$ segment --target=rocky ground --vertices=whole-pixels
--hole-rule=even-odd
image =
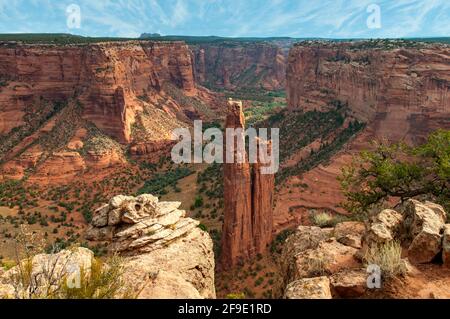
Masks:
[[[280,273],[282,277],[278,293],[288,299],[373,298],[450,298],[450,293],[445,287],[450,283],[448,256],[448,224],[446,225],[447,214],[441,206],[428,202],[422,203],[414,200],[410,200],[395,210],[384,210],[375,216],[366,224],[358,222],[348,222],[340,223],[333,228],[322,228],[311,226],[300,226],[292,236],[287,239],[280,261]],[[376,263],[381,267],[381,286],[377,289],[371,289],[368,284],[369,280],[368,265]],[[391,250],[393,243],[398,243],[398,250]]]

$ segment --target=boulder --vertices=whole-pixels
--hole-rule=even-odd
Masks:
[[[108,242],[107,248],[111,252],[117,253],[125,259],[124,282],[141,283],[139,298],[181,298],[186,299],[209,298],[215,298],[214,275],[215,264],[212,239],[207,233],[198,228],[199,222],[190,218],[186,218],[186,212],[179,209],[181,202],[159,202],[157,198],[151,195],[144,194],[137,197],[123,196],[115,196],[108,206],[108,227],[99,227],[93,223],[86,233],[86,239]]]
[[[124,278],[126,282],[142,282],[143,286],[143,290],[139,296],[141,298],[152,298],[159,294],[158,298],[172,298],[172,296],[178,298],[190,298],[194,295],[204,298],[215,298],[214,274],[215,264],[214,260],[213,243],[209,235],[196,227],[183,238],[173,242],[160,249],[126,258]],[[162,271],[172,276],[165,275],[156,280],[153,278],[149,278],[148,274],[156,274]],[[169,291],[172,286],[184,287],[182,291]],[[158,293],[152,292],[152,290],[158,282],[161,288]],[[197,294],[193,293],[193,289],[186,289],[192,286],[197,290]],[[171,279],[164,283],[164,278]]]
[[[111,241],[113,237],[113,233],[114,229],[112,226],[110,226],[99,228],[91,226],[86,230],[85,237],[86,239],[92,241]]]
[[[110,200],[109,204],[111,207],[112,208],[119,208],[126,202],[132,200],[134,200],[134,198],[130,196],[120,195],[114,197]]]
[[[117,208],[110,210],[108,213],[108,225],[111,226],[115,226],[121,223],[122,216],[123,212],[121,208]],[[95,226],[94,224],[93,226]],[[111,208],[111,205],[110,206]]]
[[[448,224],[444,226],[443,240],[442,249],[443,247],[442,258],[444,266],[445,267],[450,268],[450,224]]]
[[[438,205],[425,204],[415,200],[408,200],[405,205],[405,227],[408,231],[411,238],[413,238],[408,250],[408,257],[412,263],[427,263],[432,262],[441,251],[442,247],[442,238],[441,231],[444,227],[444,219],[442,211],[445,215],[445,211],[439,209]]]
[[[294,270],[292,274],[291,280],[295,280],[303,278],[307,278],[326,275],[330,275],[345,269],[358,267],[359,263],[355,256],[358,250],[354,248],[346,246],[336,241],[335,237],[322,242],[315,248],[307,250],[296,255],[296,260],[294,266]]]
[[[362,296],[366,293],[367,287],[367,281],[368,275],[364,269],[358,269],[356,270],[345,270],[336,274],[332,275],[330,279],[332,288],[335,294],[341,298],[357,298]]]
[[[287,287],[284,296],[285,299],[332,299],[330,287],[330,280],[326,277],[318,277],[316,278],[307,278],[298,280],[290,283]]]
[[[311,226],[299,226],[296,231],[292,235],[288,237],[283,247],[283,248],[280,260],[280,271],[284,276],[286,280],[294,276],[296,259],[297,255],[309,249],[317,248],[320,242],[329,239],[332,235],[332,229],[323,229],[319,227]],[[284,289],[289,281],[285,281],[282,288],[284,291]]]
[[[391,241],[395,238],[398,233],[400,229],[402,224],[403,218],[401,214],[391,209],[387,209],[380,212],[373,220],[364,236],[363,242],[364,246],[370,246],[374,245],[381,244]]]
[[[172,272],[160,271],[149,280],[139,293],[138,299],[205,299],[199,293],[193,284],[186,280],[181,276]]]
[[[362,238],[365,232],[366,228],[364,223],[358,222],[344,222],[336,225],[334,232],[334,236],[339,243],[358,249],[362,248]]]
[[[104,205],[95,211],[93,215],[91,224],[96,227],[104,227],[108,225],[108,220],[109,204],[106,204]]]

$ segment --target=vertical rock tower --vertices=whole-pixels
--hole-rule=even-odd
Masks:
[[[224,220],[222,242],[222,257],[221,264],[223,268],[228,269],[254,257],[260,253],[264,253],[272,239],[273,216],[272,216],[274,181],[274,175],[265,175],[261,173],[261,158],[258,154],[258,163],[250,164],[248,160],[246,152],[243,153],[244,162],[224,163]],[[238,143],[245,143],[245,119],[242,109],[242,102],[230,100],[228,104],[228,110],[225,127],[236,129],[242,128],[242,132],[234,136],[234,158],[239,157]],[[226,144],[225,140],[225,154],[227,154]],[[270,141],[267,148],[271,150]]]

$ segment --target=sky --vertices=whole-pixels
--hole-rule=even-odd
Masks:
[[[91,36],[136,37],[145,32],[166,35],[210,35],[236,37],[265,37],[272,36],[342,38],[378,38],[450,36],[450,0],[257,0],[24,0],[0,0],[0,33],[68,33]]]

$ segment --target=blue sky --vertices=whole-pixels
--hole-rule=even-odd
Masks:
[[[141,0],[0,0],[0,33],[36,32],[69,33],[91,36],[113,36],[134,37],[144,32],[156,32],[167,35],[271,36],[312,37],[344,38],[349,37],[409,37],[432,36],[450,36],[450,0],[323,0]],[[72,4],[78,5],[81,11],[81,28],[68,28],[66,8]],[[370,4],[376,4],[380,7],[381,28],[369,28],[366,21],[373,12],[366,12]]]

